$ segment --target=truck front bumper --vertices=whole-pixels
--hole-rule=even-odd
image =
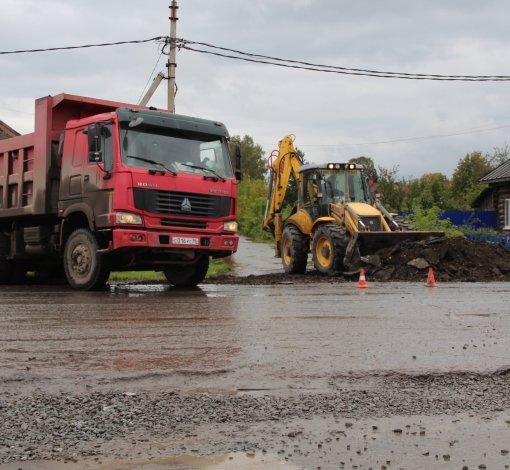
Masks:
[[[166,249],[207,250],[212,252],[217,251],[229,251],[233,252],[237,251],[239,237],[234,234],[220,234],[186,233],[169,231],[167,232],[159,232],[143,230],[117,229],[113,229],[113,250],[117,250],[123,248],[151,248]]]

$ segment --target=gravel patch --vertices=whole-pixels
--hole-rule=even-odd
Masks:
[[[73,460],[103,454],[103,445],[116,438],[129,437],[137,433],[147,436],[169,437],[191,432],[199,426],[208,425],[289,422],[295,419],[311,419],[318,416],[326,416],[345,420],[389,417],[397,415],[431,415],[470,412],[475,414],[510,410],[510,377],[505,370],[491,375],[469,374],[464,373],[414,376],[396,375],[377,378],[377,386],[367,386],[364,378],[351,378],[339,377],[333,380],[344,386],[349,381],[349,389],[338,389],[332,394],[305,394],[289,397],[239,395],[178,394],[171,392],[145,393],[114,392],[77,395],[62,393],[58,395],[36,393],[29,397],[22,397],[6,393],[0,399],[0,463],[39,459],[52,459]]]

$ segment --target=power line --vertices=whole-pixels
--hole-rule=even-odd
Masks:
[[[4,107],[0,107],[0,109],[4,109],[10,111],[24,114],[35,115],[34,113],[23,112],[21,111],[8,108]]]
[[[368,76],[380,78],[393,78],[413,80],[456,81],[472,81],[476,82],[493,81],[510,81],[510,76],[504,75],[451,75],[390,72],[334,66],[287,59],[246,52],[201,42],[190,41],[183,39],[175,39],[163,36],[159,36],[150,39],[126,41],[78,46],[73,46],[39,49],[0,52],[0,55],[42,52],[111,46],[118,45],[144,43],[163,40],[167,43],[174,43],[176,47],[200,53],[213,55],[225,58],[282,67],[300,69],[326,73],[332,73],[348,75]],[[238,55],[233,55],[193,48],[189,45],[197,45],[233,53]]]
[[[160,36],[154,38],[142,40],[123,41],[119,42],[87,45],[77,46],[60,47],[43,49],[23,50],[16,51],[0,52],[0,55],[25,53],[44,52],[60,50],[66,50],[88,48],[95,47],[99,47],[119,45],[128,44],[145,43],[159,40],[164,38]]]
[[[388,72],[341,67],[279,58],[257,54],[244,52],[232,49],[216,46],[206,43],[195,42],[177,38],[176,42],[179,48],[201,53],[213,55],[225,58],[277,66],[282,67],[300,69],[328,73],[334,73],[348,75],[354,75],[369,76],[381,78],[395,78],[411,80],[457,81],[473,81],[477,82],[488,81],[510,81],[510,76],[502,75],[477,76],[465,75],[416,74],[412,73]],[[197,45],[230,52],[242,55],[247,57],[237,56],[190,47],[188,44]]]
[[[469,130],[454,132],[453,133],[441,134],[403,139],[393,140],[389,141],[373,142],[364,143],[342,144],[300,144],[299,147],[325,147],[332,148],[347,147],[370,146],[398,143],[410,142],[414,141],[434,139],[435,138],[448,137],[482,132],[496,130],[510,127],[510,125],[506,125],[504,126],[494,127],[489,129]],[[269,146],[274,144],[261,144]],[[508,122],[508,120],[501,122]]]

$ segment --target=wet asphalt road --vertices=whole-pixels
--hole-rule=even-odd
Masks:
[[[358,290],[353,283],[329,285],[221,286],[205,285],[194,290],[181,290],[163,285],[112,285],[109,292],[78,293],[65,286],[0,287],[0,402],[29,399],[35,393],[56,396],[63,393],[81,397],[96,393],[167,393],[262,397],[266,395],[283,399],[360,390],[379,392],[382,377],[434,376],[463,372],[481,375],[510,369],[510,287],[507,283],[445,284],[434,290],[419,284],[372,284],[369,290]],[[352,413],[340,411],[304,419],[299,416],[256,423],[228,423],[208,426],[200,423],[192,433],[150,435],[150,444],[135,445],[125,440],[98,443],[104,447],[104,457],[65,464],[66,468],[106,468],[157,468],[147,459],[164,458],[159,468],[180,469],[205,468],[251,468],[256,461],[261,468],[319,468],[366,468],[461,468],[472,453],[469,469],[488,463],[487,468],[504,468],[510,462],[502,451],[510,448],[509,409],[479,405],[466,412],[452,405],[428,415],[416,415],[404,408],[380,415],[360,411],[355,418],[352,434],[343,424]],[[195,448],[199,454],[224,454],[243,450],[246,439],[257,442],[255,456],[232,467],[239,454],[218,462],[170,460]],[[5,468],[47,468],[26,461],[23,467],[4,463]],[[301,441],[285,437],[291,430],[301,429]],[[434,430],[418,443],[421,426]],[[471,396],[487,391],[484,384],[480,390],[468,392]],[[392,430],[398,426],[405,432],[396,437]],[[371,434],[377,422],[381,434]],[[496,390],[508,391],[506,382]],[[5,449],[0,438],[0,457]],[[121,460],[139,458],[139,463]],[[264,445],[269,454],[259,452]]]
[[[3,287],[0,291],[0,391],[14,386],[6,380],[20,379],[20,392],[30,392],[31,384],[48,391],[70,391],[109,387],[121,380],[122,386],[155,390],[170,387],[178,391],[217,390],[267,390],[277,394],[287,394],[294,390],[329,390],[332,378],[336,387],[341,376],[394,372],[417,373],[456,371],[492,371],[510,365],[510,289],[506,283],[469,284],[464,283],[443,285],[436,289],[425,288],[422,284],[393,284],[373,284],[369,290],[356,290],[355,284],[250,286],[208,285],[192,290],[181,290],[163,285],[115,286],[110,292],[78,293],[64,286]]]

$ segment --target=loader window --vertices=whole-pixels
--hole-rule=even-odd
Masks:
[[[324,183],[325,190],[323,199],[324,203],[353,202],[366,202],[370,203],[370,199],[363,178],[364,178],[360,170],[347,170],[347,176],[345,170],[322,170],[321,173]],[[346,195],[346,184],[348,188]]]
[[[345,175],[343,171],[342,172],[331,170],[325,170],[322,172],[323,185],[324,189],[323,194],[323,202],[328,204],[331,203],[336,203],[344,201],[345,191]]]
[[[299,209],[303,208],[308,212],[314,221],[318,216],[318,211],[317,196],[319,191],[317,175],[314,170],[309,172],[305,172],[302,177],[302,191],[299,191],[298,200],[298,207]]]

